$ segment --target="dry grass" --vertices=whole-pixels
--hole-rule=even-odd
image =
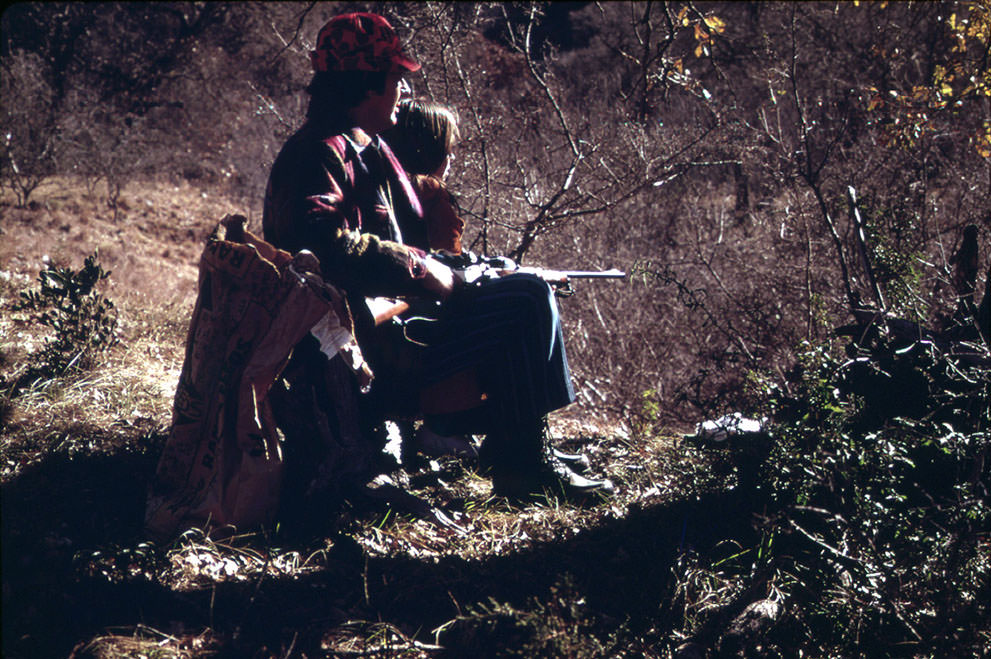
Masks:
[[[72,267],[97,248],[102,266],[113,273],[104,292],[118,307],[122,341],[102,356],[96,368],[78,377],[38,382],[7,403],[0,458],[4,491],[4,642],[7,656],[56,656],[75,646],[77,657],[209,657],[221,651],[238,656],[362,656],[414,657],[442,655],[445,636],[456,645],[464,641],[464,626],[492,601],[504,602],[525,627],[547,617],[541,608],[562,581],[606,604],[586,624],[590,649],[619,628],[619,620],[651,612],[663,594],[670,575],[663,558],[685,541],[684,496],[701,469],[685,459],[676,440],[661,438],[636,442],[573,409],[552,419],[552,431],[564,448],[586,450],[595,471],[612,477],[622,492],[616,499],[578,506],[551,499],[518,509],[491,495],[490,481],[475,474],[473,466],[453,459],[415,461],[396,476],[414,493],[455,519],[461,530],[384,509],[326,511],[338,529],[325,537],[291,538],[275,533],[249,534],[216,542],[193,529],[167,547],[146,544],[140,534],[144,489],[167,433],[195,290],[196,264],[205,237],[216,219],[234,208],[227,200],[206,198],[196,189],[159,183],[127,188],[119,219],[81,184],[63,181],[40,188],[30,209],[16,209],[4,198],[0,277],[0,373],[10,381],[46,339],[25,313],[11,309],[20,291],[34,286],[45,257]],[[628,589],[642,562],[658,557],[659,567],[640,572],[657,590],[622,614],[628,596],[611,590],[610,570],[617,570]],[[53,635],[51,620],[71,620]]]
[[[104,659],[187,659],[216,656],[218,652],[218,645],[209,633],[175,635],[157,630],[143,625],[137,625],[133,631],[118,634],[110,633],[99,636],[75,648],[74,656]]]

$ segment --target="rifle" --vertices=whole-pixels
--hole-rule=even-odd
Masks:
[[[553,286],[556,284],[567,285],[569,280],[576,279],[620,279],[625,278],[625,272],[615,268],[607,270],[597,271],[568,270],[560,271],[541,268],[527,267],[519,267],[512,271],[513,272],[534,274],[540,277]]]
[[[443,251],[429,255],[452,268],[456,278],[468,285],[479,281],[517,273],[535,274],[552,286],[556,295],[563,297],[569,296],[574,293],[570,282],[574,279],[624,279],[626,274],[616,268],[600,271],[574,270],[554,270],[542,268],[519,266],[508,257],[481,257],[471,252],[464,252],[455,255]],[[367,303],[378,326],[405,312],[410,309],[410,302],[388,298],[368,298]]]

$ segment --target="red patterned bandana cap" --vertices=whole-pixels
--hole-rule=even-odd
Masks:
[[[397,34],[385,18],[377,14],[360,12],[337,16],[325,24],[318,34],[316,50],[311,51],[311,61],[315,72],[340,71],[360,71],[394,73],[399,72],[413,72],[420,69],[420,64],[404,54]]]

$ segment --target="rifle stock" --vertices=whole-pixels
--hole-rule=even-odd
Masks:
[[[371,312],[374,319],[375,326],[378,326],[405,312],[411,307],[407,301],[389,298],[378,297],[376,298],[366,298],[366,304]]]

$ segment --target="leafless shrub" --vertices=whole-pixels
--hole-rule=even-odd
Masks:
[[[14,191],[17,205],[22,208],[27,205],[31,194],[42,182],[56,172],[59,141],[58,128],[51,107],[53,91],[44,78],[41,58],[34,53],[18,51],[4,56],[1,64],[0,95],[5,99],[18,99],[17,104],[7,100],[0,107],[0,140],[3,146],[3,154],[0,163],[0,183]]]

